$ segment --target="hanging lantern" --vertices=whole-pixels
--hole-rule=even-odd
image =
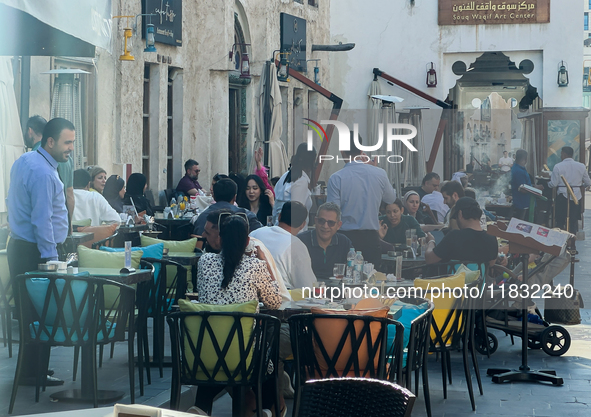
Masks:
[[[434,63],[430,62],[427,66],[427,72],[426,81],[427,87],[431,88],[437,86],[437,76],[436,71],[434,67]]]

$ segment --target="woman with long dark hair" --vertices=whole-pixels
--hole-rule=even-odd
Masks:
[[[284,203],[288,201],[297,201],[303,204],[309,212],[312,206],[310,186],[311,178],[315,170],[316,160],[316,150],[307,151],[307,143],[301,143],[298,147],[295,154],[292,158],[289,170],[280,178],[275,187],[275,204],[273,210],[273,219],[275,224],[278,224],[278,216]],[[307,230],[307,224],[303,231]]]
[[[208,304],[228,304],[241,303],[257,299],[270,309],[279,309],[282,300],[277,282],[270,274],[265,261],[246,254],[246,249],[249,243],[249,230],[247,221],[242,214],[222,213],[219,218],[219,230],[221,249],[220,254],[210,253],[203,254],[198,265],[197,288],[200,302]]]
[[[138,213],[145,211],[148,216],[153,216],[154,214],[150,201],[145,197],[144,193],[147,187],[147,179],[142,173],[132,173],[128,179],[127,187],[123,201],[123,205],[134,205]]]
[[[116,175],[111,175],[107,180],[104,188],[103,193],[104,198],[108,201],[112,208],[116,210],[119,214],[123,212],[123,199],[125,196],[126,191],[125,186],[125,181],[120,176]]]
[[[249,210],[256,215],[261,224],[266,225],[267,223],[267,216],[271,216],[273,214],[274,196],[271,190],[267,188],[262,179],[257,175],[252,175],[246,176],[246,187],[243,193],[238,198],[238,206]]]

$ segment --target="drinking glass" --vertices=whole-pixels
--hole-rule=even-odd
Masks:
[[[338,263],[334,265],[333,270],[333,275],[334,275],[336,279],[343,279],[346,265]]]
[[[411,247],[412,243],[412,232],[415,230],[410,230],[410,229],[405,231],[406,241],[406,245],[407,247]]]

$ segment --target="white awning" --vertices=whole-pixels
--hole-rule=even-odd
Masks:
[[[111,0],[47,0],[41,1],[19,0],[0,0],[0,38],[2,42],[0,46],[0,55],[47,56],[77,56],[94,57],[94,50],[95,46],[111,51]]]

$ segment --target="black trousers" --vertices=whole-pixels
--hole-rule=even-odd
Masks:
[[[529,217],[529,208],[520,209],[514,208],[513,207],[512,217],[515,217],[521,220],[528,221]]]
[[[381,241],[377,230],[358,230],[342,231],[339,232],[347,236],[353,244],[355,250],[362,252],[365,262],[372,263],[377,267],[381,261]]]
[[[11,279],[14,284],[16,276],[29,272],[38,270],[38,264],[42,262],[41,256],[36,243],[29,242],[18,239],[11,238],[8,244],[7,251],[7,257]],[[24,356],[31,359],[23,361],[22,373],[22,377],[32,377],[36,376],[37,366],[38,362],[36,359],[43,357],[49,357],[48,352],[43,352],[39,346],[25,345],[21,343],[18,349],[24,349]],[[13,284],[13,292],[17,289]],[[47,363],[44,365],[47,370]]]
[[[566,230],[566,222],[567,218],[568,202],[566,197],[561,194],[558,194],[555,202],[556,226],[562,229]],[[570,201],[570,209],[569,228],[569,232],[575,234],[578,230],[578,222],[581,216],[581,202],[577,205],[572,201]]]

